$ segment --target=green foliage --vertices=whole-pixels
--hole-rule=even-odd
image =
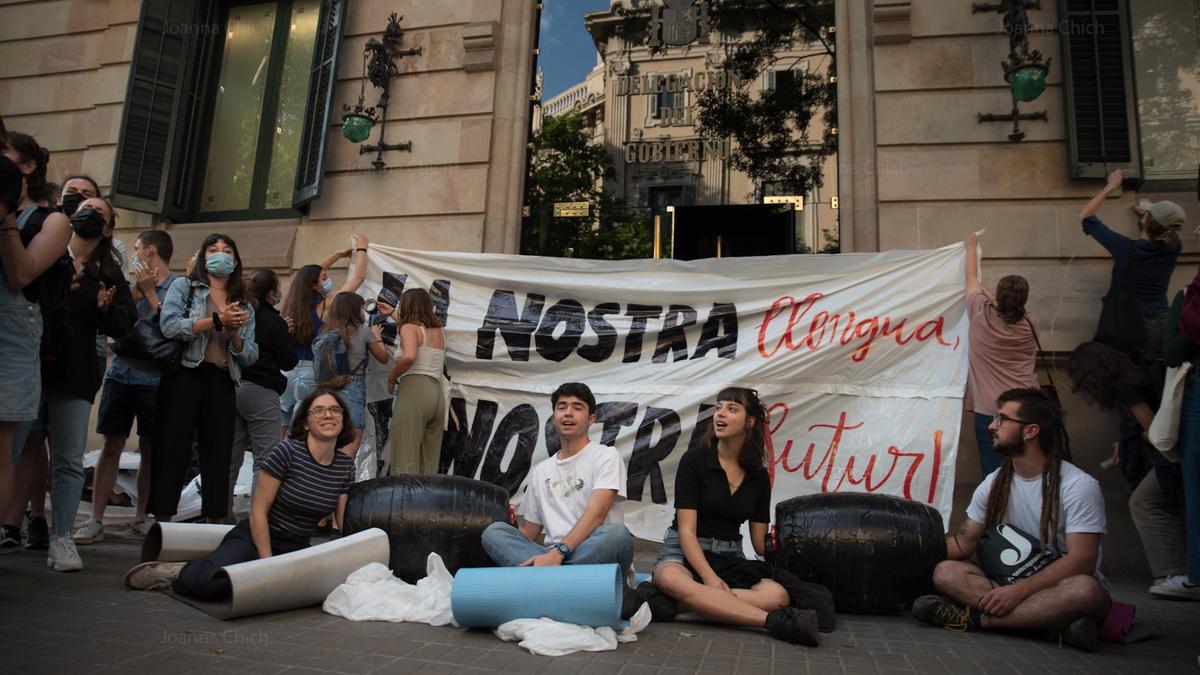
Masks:
[[[714,28],[733,33],[753,32],[749,38],[727,47],[726,67],[739,81],[738,87],[702,92],[698,97],[698,134],[708,140],[734,139],[734,148],[729,162],[732,168],[748,175],[758,185],[773,184],[779,193],[804,195],[823,184],[822,160],[836,151],[837,91],[832,32],[827,32],[835,23],[833,0],[723,0],[713,12]],[[778,59],[777,53],[805,45],[819,45],[829,57],[824,72],[792,69],[789,76],[778,77],[777,89],[752,94],[767,68],[787,69],[796,66],[795,59]],[[820,138],[810,138],[809,127],[818,118],[824,131]]]
[[[598,259],[618,259],[648,257],[652,256],[652,230],[646,221],[628,213],[623,203],[602,190],[602,179],[613,175],[612,160],[602,146],[592,142],[590,134],[582,128],[581,116],[571,114],[557,117],[545,117],[541,130],[532,137],[533,153],[526,182],[525,206],[531,211],[522,229],[521,250],[523,254]],[[591,217],[554,217],[554,204],[560,202],[589,202]]]

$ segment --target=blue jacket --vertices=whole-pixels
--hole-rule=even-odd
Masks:
[[[205,308],[210,289],[205,283],[180,276],[171,284],[162,303],[160,326],[165,337],[188,342],[181,362],[184,367],[195,368],[203,361],[209,337],[209,332],[193,333],[192,328],[195,322],[210,315]],[[250,320],[238,330],[244,346],[240,352],[234,349],[231,341],[229,345],[229,373],[236,384],[241,378],[241,370],[255,363],[258,357],[258,347],[255,341],[255,321],[253,309],[250,309]],[[186,309],[189,284],[195,287],[190,313]]]

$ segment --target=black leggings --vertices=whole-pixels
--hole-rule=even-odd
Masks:
[[[227,575],[215,576],[218,571],[227,566],[259,559],[258,551],[253,541],[248,520],[242,520],[225,536],[218,548],[207,556],[190,562],[185,566],[172,584],[172,590],[179,594],[205,600],[218,600],[230,597],[232,593],[231,583]],[[293,534],[270,530],[272,555],[280,555],[305,548],[309,545],[308,539]]]
[[[204,362],[193,368],[182,367],[175,373],[163,375],[158,390],[153,438],[154,460],[151,464],[151,486],[148,510],[163,522],[176,514],[181,492],[184,485],[195,439],[201,477],[202,515],[209,518],[224,518],[227,513],[230,468],[236,408],[235,386],[228,372],[210,363]]]

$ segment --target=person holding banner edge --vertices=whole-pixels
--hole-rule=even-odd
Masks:
[[[590,441],[587,430],[596,420],[596,400],[587,385],[573,382],[561,385],[552,393],[553,423],[559,435],[560,448],[556,454],[542,461],[530,471],[522,509],[523,521],[519,528],[504,522],[493,523],[482,534],[482,546],[498,566],[555,566],[565,564],[618,564],[624,577],[629,576],[634,554],[633,537],[624,524],[621,502],[626,498],[626,467],[617,449]],[[632,589],[626,586],[621,618],[629,618],[642,604]],[[544,535],[544,544],[536,543]]]
[[[1036,372],[1037,332],[1037,317],[1024,311],[1029,292],[1029,284],[1025,277],[1009,275],[999,279],[994,297],[978,280],[978,240],[974,233],[963,240],[966,247],[965,271],[969,326],[969,372],[968,387],[971,395],[974,426],[981,468],[981,478],[999,469],[1004,458],[993,450],[990,425],[996,412],[995,402],[1000,393],[1008,389],[1039,386]]]

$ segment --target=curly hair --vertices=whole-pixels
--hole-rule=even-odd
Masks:
[[[1073,383],[1072,391],[1079,394],[1085,402],[1105,410],[1111,410],[1117,401],[1117,389],[1119,385],[1145,385],[1148,379],[1145,373],[1135,365],[1128,355],[1121,351],[1100,343],[1086,342],[1079,345],[1071,354],[1068,364],[1068,373]]]
[[[341,396],[334,390],[322,387],[318,387],[315,391],[305,398],[298,406],[288,433],[289,437],[299,440],[307,440],[308,433],[307,422],[309,410],[316,399],[321,396],[327,395],[333,397],[341,409],[342,428],[336,440],[336,447],[341,448],[350,444],[353,440],[355,431],[352,421],[350,410]]]

